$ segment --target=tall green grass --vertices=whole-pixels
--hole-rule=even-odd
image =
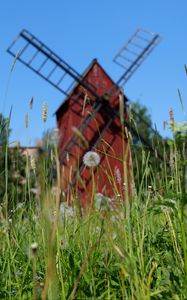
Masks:
[[[29,161],[26,161],[26,179],[24,196],[19,199],[15,194],[10,193],[10,184],[8,174],[8,159],[10,152],[7,143],[5,149],[5,196],[1,199],[0,216],[0,299],[47,299],[51,300],[64,299],[135,299],[139,300],[158,299],[187,299],[187,242],[186,238],[187,218],[187,202],[185,181],[186,155],[186,139],[174,136],[174,140],[170,142],[170,162],[167,158],[168,151],[158,169],[150,161],[150,154],[141,149],[141,167],[138,162],[134,167],[134,175],[142,174],[137,181],[136,191],[128,202],[121,198],[116,205],[112,205],[105,200],[105,204],[82,216],[79,205],[79,199],[75,199],[72,209],[60,204],[62,196],[60,189],[60,176],[57,145],[52,149],[53,156],[47,157],[43,153],[35,171]],[[57,178],[53,190],[48,175],[55,165],[57,172]],[[40,181],[41,192],[38,197],[32,191],[33,180]],[[12,205],[9,207],[10,196]]]

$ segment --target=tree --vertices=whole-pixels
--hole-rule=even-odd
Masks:
[[[138,102],[133,102],[129,107],[129,122],[131,127],[136,134],[132,134],[132,144],[131,149],[133,158],[133,162],[135,178],[136,183],[137,187],[141,183],[145,169],[149,170],[153,168],[159,172],[161,167],[162,159],[164,159],[164,151],[163,142],[164,140],[159,133],[155,130],[153,128],[151,117],[146,106],[143,105]]]
[[[129,109],[129,121],[131,125],[135,130],[137,134],[138,135],[133,135],[133,143],[136,144],[140,144],[141,142],[141,136],[145,139],[150,143],[156,134],[158,135],[154,129],[153,131],[153,127],[150,113],[148,111],[147,107],[143,105],[138,102],[134,102],[130,104]]]

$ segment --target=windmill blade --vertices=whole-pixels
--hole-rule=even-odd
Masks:
[[[140,66],[143,62],[158,44],[160,42],[161,38],[158,34],[153,33],[140,28],[136,30],[136,31],[128,41],[123,47],[116,55],[113,60],[115,63],[122,67],[125,71],[116,83],[116,85],[122,88]]]
[[[48,47],[31,33],[26,30],[22,30],[18,36],[9,47],[6,51],[10,54],[33,71],[52,85],[65,95],[68,96],[71,89],[75,81],[80,84],[89,91],[90,91],[93,96],[97,97],[94,86],[87,82],[83,81],[83,77],[72,67],[65,61],[56,54]]]

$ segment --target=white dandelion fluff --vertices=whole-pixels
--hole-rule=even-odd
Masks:
[[[99,210],[108,210],[110,206],[111,202],[111,199],[109,197],[105,196],[101,193],[96,193],[95,198],[95,208]]]
[[[38,247],[38,243],[37,242],[33,242],[31,245],[31,249],[34,251],[37,250]]]
[[[100,162],[100,158],[99,154],[93,151],[89,151],[84,155],[83,160],[83,162],[86,166],[90,167],[94,167],[98,166]]]

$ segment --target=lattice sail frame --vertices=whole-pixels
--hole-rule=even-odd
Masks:
[[[27,30],[23,29],[7,50],[7,52],[40,76],[56,88],[66,96],[70,96],[69,94],[72,89],[75,82],[77,82],[88,90],[95,96],[97,96],[95,92],[95,87],[89,83],[83,81],[83,77],[72,67],[64,60],[37,38],[31,33]]]
[[[158,44],[160,42],[161,38],[159,35],[153,32],[150,32],[141,28],[138,28],[132,36],[122,48],[115,56],[113,59],[113,61],[124,69],[125,69],[125,71],[116,83],[120,88],[123,88],[124,86],[131,77]]]

